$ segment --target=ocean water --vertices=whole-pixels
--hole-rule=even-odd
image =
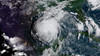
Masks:
[[[77,7],[77,6],[81,7],[78,5],[73,5],[76,7],[71,10],[67,9],[69,8],[65,9],[68,4],[70,8],[73,7],[70,2],[74,0],[34,0],[36,2],[34,2],[32,0],[28,0],[22,7],[23,8],[27,3],[27,5],[28,9],[23,10],[18,14],[16,14],[12,17],[11,18],[9,14],[10,13],[6,14],[9,16],[6,17],[9,17],[8,19],[17,17],[20,13],[22,14],[26,13],[28,16],[32,11],[34,15],[36,12],[36,15],[32,16],[30,20],[32,20],[32,24],[28,24],[31,25],[31,31],[28,31],[27,38],[31,43],[30,43],[32,47],[26,47],[30,49],[33,48],[34,48],[34,51],[32,50],[34,53],[33,53],[29,51],[31,50],[25,52],[29,52],[32,53],[32,54],[28,56],[32,56],[35,52],[36,53],[35,56],[99,56],[100,54],[100,22],[99,24],[100,19],[99,18],[100,10],[98,9],[93,10],[93,6],[92,8],[90,5],[94,6],[96,4],[90,4],[87,2],[85,2],[81,8],[82,8],[81,11],[76,9]],[[18,45],[19,46],[14,48],[20,48],[16,50],[21,50],[21,49],[25,51],[26,49],[25,45],[24,45],[25,43],[21,42],[22,40],[20,37],[16,37],[10,38],[7,36],[4,36],[6,40],[10,42],[11,46],[13,47]],[[5,14],[11,10],[8,10],[4,13],[0,12],[3,14]],[[15,27],[14,30],[15,28],[19,29],[23,29],[24,28]],[[36,11],[34,11],[33,4],[34,3],[34,4]],[[19,18],[17,23],[21,23],[20,22]],[[83,22],[80,18],[84,19]],[[28,3],[30,4],[28,6],[27,2]],[[8,32],[6,33],[9,33],[8,35],[11,33]],[[78,14],[79,16],[79,17],[77,16]],[[2,18],[4,17],[2,16],[1,16]],[[6,21],[5,18],[4,21]],[[80,3],[81,5],[81,0]],[[97,2],[96,5],[98,4]],[[77,10],[72,10],[75,9]],[[21,46],[22,48],[19,47]],[[5,8],[4,10],[6,10]],[[27,22],[26,20],[25,22]],[[21,43],[19,43],[20,41]],[[31,7],[28,7],[29,6]],[[16,25],[17,27],[17,24]],[[28,35],[29,34],[31,35]],[[16,40],[18,41],[15,41]]]

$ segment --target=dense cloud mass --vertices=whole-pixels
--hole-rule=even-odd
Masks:
[[[7,40],[5,40],[3,36],[3,33],[0,29],[0,56],[7,56],[5,55],[10,56],[24,56],[22,55],[27,56],[27,54],[23,52],[17,50],[13,50],[15,49],[10,45],[9,45]]]
[[[100,56],[100,15],[100,1],[98,0],[0,0],[0,28],[2,33],[0,33],[0,44],[1,42],[0,49],[0,56],[39,56]]]

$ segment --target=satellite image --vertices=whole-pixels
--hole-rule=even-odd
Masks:
[[[0,0],[0,56],[100,56],[100,0]]]

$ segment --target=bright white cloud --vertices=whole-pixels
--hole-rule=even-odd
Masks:
[[[2,50],[1,53],[2,54],[6,52],[6,50]]]
[[[10,37],[4,34],[3,33],[3,37],[8,41],[9,41],[9,45],[10,43],[13,47],[13,50],[25,50],[26,45],[25,47],[24,43],[20,43],[22,42],[22,39],[18,37]]]
[[[23,52],[15,52],[13,56],[27,56],[27,54]]]
[[[85,23],[88,29],[88,32],[89,34],[93,33],[93,27],[92,26],[88,21],[87,19]]]
[[[89,18],[90,22],[90,23],[94,28],[96,33],[95,34],[96,37],[99,37],[100,35],[100,27],[96,24],[92,18]]]
[[[51,41],[56,39],[59,32],[60,30],[61,32],[61,26],[60,28],[61,22],[62,19],[63,21],[63,17],[68,13],[66,12],[65,12],[61,9],[64,8],[67,2],[65,0],[64,2],[58,3],[58,6],[52,7],[46,7],[46,11],[43,12],[44,16],[43,14],[43,17],[39,18],[36,23],[35,27],[37,32],[37,34],[42,41],[45,42],[43,41],[50,42],[51,42]]]
[[[84,29],[84,25],[81,21],[80,23],[77,23],[76,25],[79,31],[83,31]]]
[[[91,9],[93,10],[98,9],[100,8],[100,0],[87,0],[89,4],[93,6]]]

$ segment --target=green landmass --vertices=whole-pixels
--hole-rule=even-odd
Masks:
[[[47,5],[50,7],[53,6],[57,6],[56,2],[48,2],[51,4]]]
[[[82,10],[83,9],[79,9],[75,11],[78,13],[77,17],[81,22],[85,23],[85,16]]]
[[[56,0],[59,2],[66,1],[64,0]]]
[[[62,41],[64,40],[64,37],[59,37],[59,40]]]
[[[64,9],[63,7],[64,10],[68,10],[68,11],[77,13],[77,16],[76,16],[81,22],[85,23],[85,15],[83,11],[83,4],[87,1],[85,0],[73,0],[75,1],[70,1],[69,4],[66,5]],[[98,38],[91,34],[88,34],[88,32],[82,32],[80,33],[91,38],[97,42],[100,42],[100,38]]]
[[[70,1],[68,5],[67,4],[65,8],[71,10],[75,10],[82,9],[83,5],[86,1],[87,0],[73,0],[75,1]]]
[[[42,54],[42,52],[46,49],[50,48],[50,46],[44,46],[42,47],[38,47],[37,49],[38,53]]]
[[[82,34],[93,39],[94,41],[99,42],[100,42],[100,38],[95,37],[93,34],[88,34],[88,32],[79,32]]]
[[[98,47],[96,46],[92,46],[93,49],[96,49]]]
[[[64,37],[59,37],[59,38],[55,40],[52,46],[53,51],[56,52],[59,46],[59,40],[61,43],[64,39]]]
[[[45,11],[45,9],[44,5],[38,5],[37,8],[41,11]]]
[[[55,40],[52,46],[53,51],[56,52],[59,46],[59,44],[58,40],[59,39]]]
[[[66,5],[65,8],[62,9],[70,11],[73,12],[71,11],[78,13],[77,17],[80,21],[84,23],[85,21],[85,16],[83,10],[82,11],[83,5],[86,1],[87,0],[73,0],[75,1],[70,1],[69,4]]]

